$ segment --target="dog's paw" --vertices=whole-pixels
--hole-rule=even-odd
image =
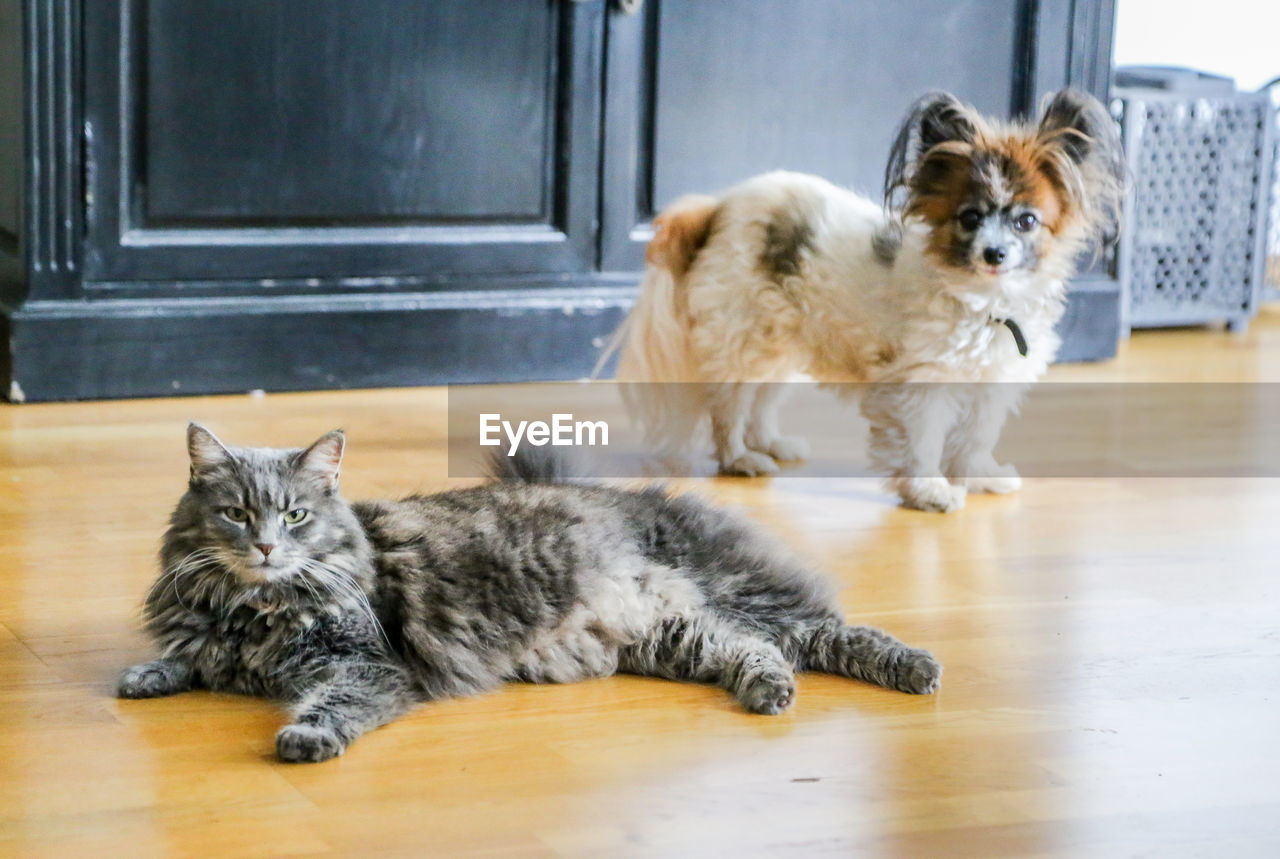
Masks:
[[[746,681],[743,688],[739,691],[738,699],[747,710],[754,713],[768,715],[777,715],[789,708],[795,700],[796,686],[794,675],[780,669],[770,669]]]
[[[772,458],[781,462],[789,462],[807,459],[809,455],[809,445],[804,438],[796,436],[786,436],[775,439],[768,446],[767,451]]]
[[[940,680],[942,673],[942,665],[927,650],[909,649],[899,658],[893,680],[893,688],[903,692],[914,694],[932,694],[940,688]]]
[[[1006,494],[1021,490],[1022,480],[1014,466],[1010,465],[993,467],[989,473],[966,476],[965,485],[969,493],[981,493]]]
[[[335,731],[315,726],[300,724],[285,725],[277,734],[276,741],[277,756],[282,760],[289,762],[321,762],[342,754],[346,747]]]
[[[928,512],[950,512],[960,509],[964,506],[966,497],[966,487],[953,485],[944,477],[915,477],[899,479],[895,484],[904,506]]]
[[[755,451],[748,451],[728,463],[721,463],[721,474],[752,477],[777,474],[779,468],[771,456]]]

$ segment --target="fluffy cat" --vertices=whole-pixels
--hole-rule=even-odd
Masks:
[[[304,451],[224,446],[211,432],[193,423],[188,430],[191,482],[173,514],[161,551],[162,572],[144,600],[145,626],[160,648],[161,658],[128,669],[119,680],[119,696],[144,699],[201,687],[270,697],[290,703],[293,720],[276,734],[277,755],[287,761],[321,761],[340,754],[362,733],[397,717],[418,702],[488,690],[506,681],[563,682],[624,672],[721,685],[753,713],[779,714],[795,700],[795,670],[824,670],[913,694],[938,689],[941,667],[933,657],[873,628],[848,626],[828,589],[799,561],[748,523],[691,497],[566,483],[563,464],[535,449],[495,462],[500,483],[400,500],[346,503],[337,492],[345,436],[331,431]]]

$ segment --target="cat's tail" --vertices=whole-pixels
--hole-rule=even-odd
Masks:
[[[530,483],[562,483],[579,482],[589,478],[585,464],[580,457],[566,455],[547,446],[539,447],[524,445],[509,455],[506,449],[500,448],[490,454],[487,471],[491,479],[496,481]]]

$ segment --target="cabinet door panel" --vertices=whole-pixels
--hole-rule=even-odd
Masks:
[[[431,278],[473,274],[508,275],[588,272],[595,262],[600,54],[603,6],[547,0],[264,0],[120,0],[85,7],[90,32],[87,83],[92,207],[87,261],[91,279],[105,281],[193,278],[337,279],[388,276]]]
[[[145,223],[263,223],[307,221],[354,224],[383,220],[414,222],[476,220],[551,224],[548,161],[556,47],[547,3],[476,0],[464,4],[405,2],[394,0],[279,0],[271,3],[211,2],[151,2],[146,13],[145,83]]]

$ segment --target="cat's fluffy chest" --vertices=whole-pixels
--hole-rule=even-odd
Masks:
[[[161,635],[167,655],[181,654],[191,659],[203,684],[211,689],[274,696],[287,695],[296,681],[300,681],[306,664],[331,648],[326,628],[340,613],[336,608],[304,610],[262,604],[253,606],[241,606],[229,611],[208,610],[198,613],[200,623],[191,623],[192,618]]]

